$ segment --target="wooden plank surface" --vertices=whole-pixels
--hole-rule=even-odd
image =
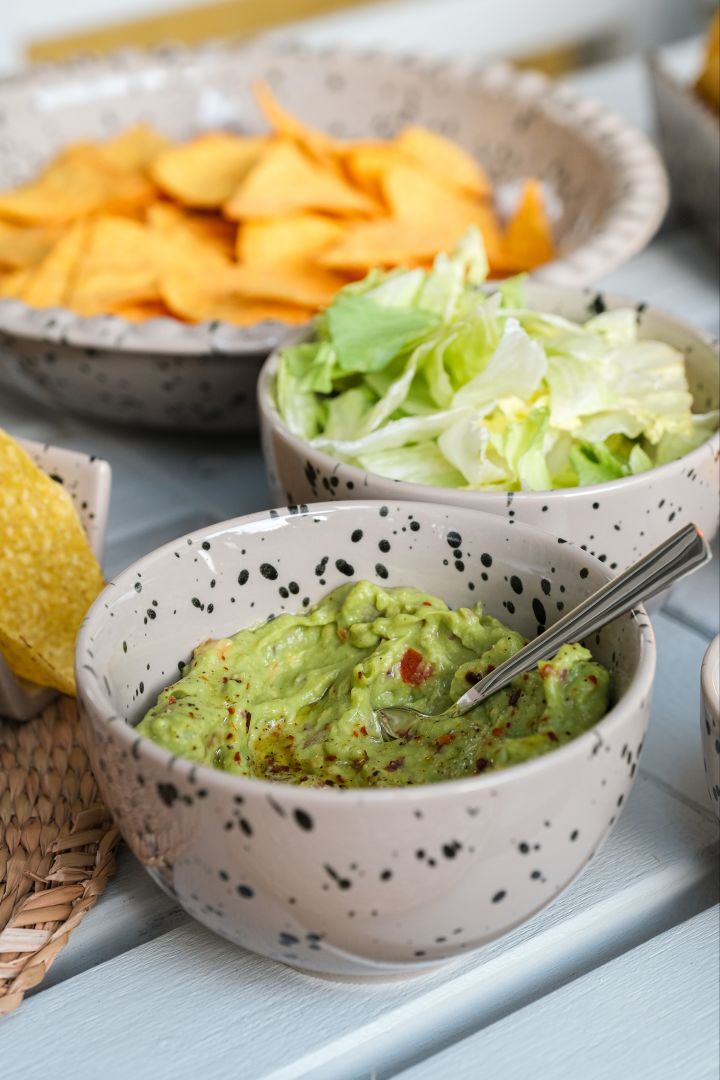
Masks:
[[[580,1076],[631,1077],[635,1080],[716,1080],[720,1072],[718,949],[720,941],[718,909],[713,907],[542,1000],[399,1075],[404,1080],[427,1080],[446,1076],[458,1080],[473,1080],[482,1075],[499,1075],[505,1080],[526,1080],[531,1055],[538,1075],[556,1080],[576,1080]]]
[[[2,1027],[6,1051],[33,1043],[34,1053],[22,1072],[27,1078],[43,1077],[54,1046],[74,1033],[73,1063],[80,1075],[125,1076],[140,1072],[150,1061],[162,1065],[163,1076],[237,1076],[237,1061],[243,1060],[243,1079],[269,1076],[347,1079],[402,1065],[416,1052],[429,1053],[448,1037],[457,1038],[512,1011],[707,907],[714,899],[713,822],[640,776],[615,835],[588,870],[551,908],[473,957],[418,978],[388,983],[353,983],[310,978],[268,962],[224,942],[189,922],[106,963],[96,964],[62,984],[35,994]]]

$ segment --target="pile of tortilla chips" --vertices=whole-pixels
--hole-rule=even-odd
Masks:
[[[37,467],[28,455],[7,433],[0,429],[0,651],[14,674],[42,686],[53,687],[67,694],[75,694],[74,663],[75,640],[86,611],[104,585],[101,570],[89,546],[71,499],[63,487]]]
[[[0,195],[0,297],[16,297],[36,307],[65,306],[84,316],[115,314],[136,321],[166,314],[191,323],[215,318],[244,326],[270,317],[297,324],[328,304],[338,288],[375,267],[426,266],[438,251],[449,250],[471,224],[483,234],[493,277],[531,269],[553,258],[553,241],[538,181],[526,180],[511,220],[502,224],[493,203],[491,185],[477,162],[449,139],[418,125],[406,128],[390,141],[339,142],[305,125],[282,108],[263,83],[254,90],[271,134],[246,136],[213,130],[178,146],[144,125],[133,126],[109,142],[69,144],[31,183]]]

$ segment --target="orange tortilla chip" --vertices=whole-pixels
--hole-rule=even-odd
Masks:
[[[238,293],[247,297],[311,308],[321,308],[327,305],[341,286],[346,283],[345,279],[330,270],[309,264],[286,267],[251,268],[246,266],[233,267],[227,273],[228,281],[232,281]]]
[[[348,147],[343,156],[343,163],[353,182],[373,197],[376,198],[381,195],[380,180],[395,165],[409,164],[409,159],[392,143],[357,143]]]
[[[550,224],[545,209],[541,185],[537,180],[529,179],[524,183],[519,203],[507,226],[503,239],[502,252],[490,260],[494,269],[512,272],[532,269],[551,260],[554,256],[554,249]]]
[[[0,195],[0,216],[12,221],[29,224],[59,224],[73,221],[88,214],[104,209],[119,212],[131,211],[150,201],[153,195],[152,186],[137,172],[117,167],[105,160],[99,148],[83,146],[73,148],[62,154],[47,166],[38,178],[19,188]]]
[[[296,145],[285,140],[273,143],[224,206],[224,215],[233,220],[271,217],[307,210],[315,210],[340,216],[373,214],[378,208],[365,194],[354,189],[338,175],[308,158]]]
[[[109,313],[126,319],[132,322],[140,322],[155,318],[166,317],[173,317],[173,314],[161,300],[119,304],[111,309]]]
[[[423,264],[434,257],[438,252],[446,250],[453,246],[464,232],[464,228],[456,223],[439,227],[433,224],[423,226],[413,222],[386,219],[378,221],[357,223],[350,227],[341,241],[318,256],[318,261],[324,266],[344,271],[361,273],[373,268]]]
[[[0,580],[2,584],[2,602],[0,606],[0,651],[16,676],[71,694],[75,693],[74,664],[75,641],[82,619],[105,583],[100,568],[89,546],[71,499],[63,487],[38,468],[27,454],[7,433],[0,429]]]
[[[150,126],[143,123],[139,123],[128,128],[100,147],[103,156],[114,165],[129,170],[144,170],[157,155],[171,147],[170,141]]]
[[[449,238],[448,242],[452,245],[469,226],[474,225],[481,231],[490,262],[502,244],[501,230],[491,205],[485,201],[473,198],[448,187],[431,175],[425,173],[414,165],[400,165],[392,166],[381,178],[383,195],[393,217],[399,221],[406,221],[424,227],[429,223],[434,231],[441,232]]]
[[[0,275],[0,298],[20,298],[32,272],[28,267],[24,269],[16,270]]]
[[[199,208],[218,208],[230,198],[249,170],[255,163],[267,144],[266,137],[242,137],[227,133],[217,132],[201,136],[191,141],[163,152],[153,160],[149,170],[151,177],[162,190],[185,206]]]
[[[157,248],[149,229],[141,224],[124,217],[102,216],[88,224],[89,234],[82,259],[67,297],[67,305],[73,310],[88,317],[107,313],[116,309],[118,305],[151,302],[159,300]]]
[[[339,146],[323,132],[304,123],[283,108],[274,96],[267,82],[259,80],[253,84],[252,88],[255,99],[263,115],[274,134],[290,139],[296,143],[312,157],[322,164],[333,163]]]
[[[146,212],[146,222],[168,233],[173,225],[189,232],[198,240],[209,246],[226,261],[232,260],[234,256],[237,236],[237,226],[213,212],[203,211],[193,211],[166,201],[159,201],[150,205]]]
[[[338,220],[311,213],[298,213],[281,217],[246,222],[238,231],[237,253],[238,261],[248,266],[256,267],[287,266],[306,263],[320,252],[339,241],[345,230],[344,224]]]
[[[457,187],[477,197],[488,197],[491,193],[491,188],[488,178],[476,160],[456,143],[434,131],[420,126],[408,126],[396,138],[393,145],[431,174],[442,180],[446,184]]]
[[[87,246],[90,227],[87,222],[78,222],[67,231],[39,264],[31,270],[27,279],[21,290],[20,297],[29,305],[40,308],[66,305],[74,279],[78,271],[82,256]]]
[[[324,307],[346,281],[343,277],[325,268],[308,264],[297,267],[277,267],[255,268],[234,265],[224,268],[213,269],[212,274],[204,274],[209,283],[208,288],[249,300],[268,302],[299,307],[306,309]],[[197,269],[189,266],[172,267],[168,265],[163,274],[163,281],[174,279],[176,270],[183,276],[201,282],[201,276]]]
[[[156,203],[147,210],[147,221],[151,236],[155,243],[157,264],[161,266],[166,265],[170,268],[179,262],[186,263],[192,268],[195,264],[221,267],[230,263],[228,258],[208,232],[204,232],[201,226],[196,225],[191,217],[178,212],[174,206],[162,203]]]
[[[35,226],[28,227],[0,221],[0,268],[20,269],[36,265],[49,251],[59,238],[61,230],[57,227]]]
[[[266,320],[278,320],[285,323],[300,324],[309,320],[313,313],[311,309],[289,304],[249,298],[240,294],[226,275],[204,276],[176,270],[163,276],[161,284],[163,298],[168,307],[176,317],[192,322],[215,320],[225,321],[238,325],[249,325]]]

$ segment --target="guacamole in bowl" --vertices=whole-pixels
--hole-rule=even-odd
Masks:
[[[529,760],[554,749],[592,727],[608,710],[609,674],[581,644],[566,645],[462,718],[418,722],[397,741],[385,741],[374,710],[403,704],[438,714],[525,644],[524,637],[484,612],[482,603],[452,611],[442,600],[411,587],[386,588],[367,580],[339,586],[311,609],[287,614],[232,635],[198,645],[181,678],[165,689],[136,729],[175,755],[239,775],[315,786],[384,787],[428,783],[474,775]]]

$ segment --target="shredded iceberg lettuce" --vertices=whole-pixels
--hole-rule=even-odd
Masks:
[[[279,412],[292,433],[334,456],[390,478],[437,486],[511,491],[544,490],[594,484],[643,472],[682,456],[708,438],[718,425],[718,412],[694,416],[682,353],[665,343],[638,339],[635,312],[627,309],[610,310],[580,323],[526,306],[523,276],[504,281],[493,294],[479,290],[489,269],[480,234],[471,228],[451,255],[439,254],[431,270],[372,271],[364,280],[344,287],[317,323],[315,340],[286,348],[281,356],[274,389]]]

